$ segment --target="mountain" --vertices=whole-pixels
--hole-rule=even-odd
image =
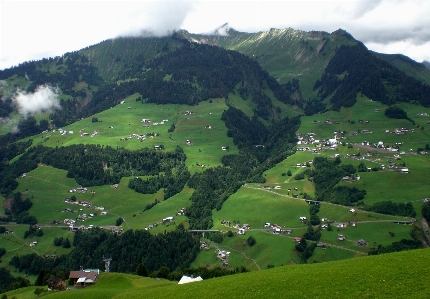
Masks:
[[[373,52],[371,52],[379,58],[389,63],[410,76],[411,76],[428,84],[430,84],[430,69],[429,71],[430,64],[425,62],[419,63],[404,55],[400,54],[385,54]]]
[[[341,28],[333,33],[279,29],[256,33],[241,33],[224,24],[211,35],[198,35],[180,31],[166,37],[127,37],[107,40],[79,51],[37,61],[24,62],[17,67],[0,71],[2,99],[0,103],[0,191],[3,197],[2,230],[15,233],[0,236],[6,249],[0,264],[12,273],[28,273],[36,277],[42,268],[63,272],[80,266],[102,268],[105,256],[112,257],[111,269],[127,273],[146,267],[153,275],[175,278],[187,268],[212,268],[221,276],[224,272],[216,267],[221,265],[233,273],[304,263],[323,262],[424,247],[430,244],[426,227],[429,167],[429,86],[426,82],[427,69],[406,57],[385,55],[372,52]],[[59,99],[50,105],[30,105],[33,99]],[[47,254],[49,259],[33,253],[33,244],[39,244],[36,253]],[[22,250],[16,255],[14,244],[22,244]],[[67,229],[75,219],[80,224]],[[18,100],[14,93],[21,88]],[[180,245],[176,250],[170,244]]]
[[[330,100],[333,108],[337,109],[342,106],[347,106],[352,104],[358,91],[362,92],[370,97],[383,102],[396,102],[400,99],[393,99],[392,91],[384,89],[394,84],[398,85],[408,80],[407,86],[399,88],[408,91],[415,89],[419,91],[406,101],[415,100],[428,107],[427,99],[428,87],[430,80],[430,72],[420,64],[403,55],[393,55],[381,54],[369,51],[363,44],[356,40],[348,33],[341,29],[330,33],[314,31],[307,32],[291,29],[272,29],[268,32],[250,33],[241,33],[229,28],[226,23],[211,35],[202,35],[190,34],[184,31],[181,32],[184,37],[195,42],[211,44],[238,51],[256,60],[273,76],[280,82],[296,82],[300,87],[300,99],[309,103],[307,114],[311,114],[323,109],[322,102],[329,97],[335,97]],[[329,80],[328,84],[334,84],[330,88],[324,87],[324,91],[318,89],[323,80]],[[336,100],[336,93],[332,94],[339,86],[343,86],[340,92],[342,99]],[[361,86],[349,85],[348,79],[355,82],[362,81]],[[364,86],[366,81],[371,81],[373,86]],[[360,75],[358,68],[365,70],[367,72]],[[403,102],[407,96],[404,92],[401,96]],[[350,92],[349,100],[343,98]],[[341,78],[343,82],[333,83]],[[389,65],[385,64],[379,60],[387,61]],[[343,54],[345,61],[340,61]]]
[[[430,68],[430,62],[426,61],[423,61],[422,64],[428,68]]]
[[[212,35],[205,35],[191,34],[185,31],[180,31],[179,34],[191,41],[219,46],[225,48],[241,52],[255,60],[266,70],[281,83],[286,83],[294,79],[299,79],[303,98],[307,99],[313,95],[312,91],[312,87],[316,80],[322,76],[325,67],[333,56],[336,48],[343,44],[352,45],[358,44],[345,30],[338,30],[330,34],[326,32],[318,31],[307,32],[290,28],[284,29],[272,29],[266,32],[250,33],[244,33],[236,31],[225,25],[222,31],[225,34],[218,34],[218,30]]]

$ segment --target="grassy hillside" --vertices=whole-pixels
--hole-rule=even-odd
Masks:
[[[430,287],[427,281],[430,269],[421,266],[430,263],[430,255],[429,250],[425,249],[341,261],[306,265],[286,266],[273,269],[224,277],[182,285],[178,285],[164,280],[157,280],[130,275],[116,273],[102,274],[100,281],[95,285],[82,290],[74,291],[67,291],[48,295],[46,298],[74,298],[78,296],[82,298],[188,298],[192,297],[207,298],[258,298],[291,297],[296,298],[304,296],[315,298],[427,298],[430,291]],[[9,297],[16,296],[17,299],[24,298],[36,298],[31,287],[7,293]]]
[[[219,248],[231,251],[229,263],[232,268],[244,266],[252,270],[265,269],[269,265],[279,266],[298,262],[293,237],[302,237],[308,227],[299,221],[300,216],[309,217],[309,206],[303,201],[304,193],[315,197],[314,185],[308,180],[295,180],[294,176],[305,170],[301,165],[317,156],[309,151],[298,151],[264,173],[265,184],[248,184],[242,187],[226,201],[220,210],[213,210],[213,229],[236,232],[232,222],[248,223],[251,227],[246,235],[227,238],[220,244],[211,243],[212,249]],[[316,138],[331,139],[336,131],[346,131],[344,145],[334,150],[321,151],[318,155],[341,155],[343,164],[353,164],[356,168],[361,161],[369,167],[377,167],[388,162],[395,155],[388,152],[379,153],[375,150],[361,160],[353,160],[350,156],[359,152],[364,156],[368,151],[357,146],[366,140],[373,144],[382,141],[386,144],[405,143],[400,147],[406,151],[395,163],[399,165],[406,164],[410,170],[409,174],[403,175],[389,169],[372,172],[360,173],[361,180],[353,183],[355,187],[368,191],[363,202],[368,205],[389,200],[398,203],[413,202],[419,220],[422,198],[429,197],[426,179],[429,175],[428,155],[416,155],[416,147],[424,147],[429,142],[427,118],[422,113],[430,113],[428,109],[409,104],[402,106],[421,129],[402,135],[385,133],[384,129],[410,127],[410,121],[390,119],[376,109],[384,111],[385,106],[360,95],[355,106],[337,112],[331,111],[319,115],[304,117],[298,132],[302,135],[312,131]],[[194,113],[185,117],[181,112],[191,108],[186,106],[142,104],[134,100],[135,95],[125,100],[125,104],[116,106],[96,115],[100,122],[92,123],[90,117],[64,128],[75,133],[63,135],[55,131],[33,139],[48,146],[68,145],[82,142],[118,146],[135,149],[161,143],[170,151],[180,144],[187,155],[187,164],[191,173],[203,171],[196,163],[213,166],[220,165],[220,159],[225,153],[220,146],[230,145],[229,154],[238,152],[230,138],[226,137],[226,129],[220,118],[227,104],[222,100],[203,102],[192,108]],[[167,201],[163,201],[163,191],[153,194],[139,194],[128,188],[129,177],[122,178],[117,190],[107,186],[90,187],[95,193],[76,194],[77,199],[91,202],[93,207],[82,212],[68,213],[63,211],[71,206],[63,201],[72,195],[67,191],[78,186],[74,180],[66,177],[65,171],[41,165],[19,181],[18,191],[30,198],[34,204],[30,211],[43,226],[52,221],[73,218],[82,213],[97,213],[98,215],[81,224],[87,225],[113,225],[119,216],[125,220],[122,226],[126,229],[142,229],[168,216],[175,215],[181,208],[190,206],[190,197],[194,189],[187,188]],[[310,261],[328,261],[364,255],[372,248],[404,239],[410,239],[411,226],[402,226],[391,222],[409,220],[405,217],[377,214],[359,210],[353,214],[348,212],[349,207],[323,204],[318,215],[336,223],[356,222],[357,226],[323,232],[321,241],[332,246],[324,250],[317,249]],[[218,266],[220,262],[215,253],[211,250],[200,252],[193,265]],[[53,235],[45,234],[36,250],[42,254],[62,253],[52,246]],[[131,133],[143,134],[151,131],[158,132],[160,136],[142,142],[132,139],[125,141],[119,140]],[[292,229],[291,235],[273,235],[270,228],[263,229],[264,222],[276,223],[284,229]],[[144,128],[141,122],[142,117],[156,120],[169,119],[165,124]],[[255,236],[258,245],[254,249],[243,245],[248,236]],[[173,230],[176,225],[163,225],[152,229],[154,233]],[[3,266],[13,256],[14,242],[6,246],[12,251],[5,256]],[[183,223],[188,228],[186,216],[175,216],[175,224]],[[96,130],[100,133],[93,137],[81,137],[79,130],[90,133]],[[101,216],[94,206],[104,206],[109,213],[105,216]],[[156,199],[162,202],[144,212],[144,207]],[[348,133],[365,129],[374,133],[352,135]],[[368,241],[368,246],[360,247],[356,243],[360,238]],[[338,243],[337,234],[346,234],[346,242]],[[167,133],[167,129],[173,122],[176,126],[175,132]],[[230,228],[221,224],[221,220],[229,220],[232,224]],[[25,225],[17,235],[21,240],[25,229]],[[194,144],[187,146],[186,139],[191,139]],[[330,124],[324,122],[328,119],[339,122]],[[23,252],[30,253],[28,246],[24,246]],[[346,143],[352,143],[355,147],[349,148]],[[352,183],[338,183],[350,187]],[[204,127],[208,125],[214,126],[209,130]],[[270,191],[262,187],[271,186]],[[287,191],[296,187],[298,191]],[[68,236],[63,232],[57,236]],[[360,119],[369,123],[359,123]],[[414,147],[415,152],[407,152]],[[291,176],[285,175],[290,170]],[[394,237],[387,233],[394,232]]]

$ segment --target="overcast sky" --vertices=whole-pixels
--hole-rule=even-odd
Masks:
[[[158,35],[163,35],[178,29],[184,29],[194,33],[208,33],[225,23],[229,23],[230,27],[242,32],[252,32],[265,31],[271,28],[292,28],[307,31],[314,30],[332,32],[342,27],[372,50],[384,53],[398,53],[406,55],[419,62],[426,60],[430,61],[430,0],[359,0],[325,1],[321,0],[247,1],[203,1],[154,0],[138,1],[74,1],[0,0],[0,69],[7,68],[25,61],[57,56],[89,46],[110,38],[127,35],[137,35],[148,30]]]

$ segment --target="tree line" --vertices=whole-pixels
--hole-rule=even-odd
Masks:
[[[30,148],[15,162],[2,168],[1,171],[2,176],[12,181],[23,173],[29,172],[37,167],[38,163],[42,163],[48,165],[67,171],[67,177],[75,179],[77,183],[83,186],[90,186],[112,184],[117,184],[123,176],[141,176],[145,175],[154,176],[164,172],[166,174],[159,177],[163,179],[163,184],[153,181],[154,188],[166,188],[166,196],[170,197],[181,191],[189,177],[189,173],[185,163],[186,156],[182,148],[178,147],[173,152],[164,152],[146,148],[133,151],[120,148],[113,148],[108,146],[76,144],[64,147],[60,147],[52,148],[39,145]],[[7,181],[2,184],[2,193],[7,195],[16,184]]]
[[[134,273],[139,264],[143,263],[146,267],[150,274],[164,266],[168,267],[170,271],[187,268],[195,258],[200,249],[199,239],[188,233],[182,228],[169,233],[155,235],[143,230],[127,230],[123,234],[119,235],[97,228],[87,231],[77,231],[74,236],[73,241],[73,249],[69,254],[58,256],[53,259],[49,258],[45,258],[36,254],[29,254],[20,256],[16,255],[11,259],[10,264],[18,270],[30,275],[38,275],[42,269],[49,269],[67,272],[71,270],[77,270],[81,266],[88,268],[96,268],[103,269],[104,266],[103,257],[112,257],[112,262],[110,268],[111,272]]]

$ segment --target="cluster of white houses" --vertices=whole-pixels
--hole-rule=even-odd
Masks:
[[[265,228],[272,228],[272,233],[275,234],[280,234],[284,232],[284,233],[288,234],[288,235],[292,233],[292,230],[290,229],[282,229],[280,225],[276,224],[272,224],[268,222],[267,221],[264,225]]]
[[[163,217],[162,221],[156,222],[145,227],[145,230],[149,230],[153,228],[159,226],[157,225],[167,224],[175,221],[173,216],[169,216],[164,218]],[[185,212],[185,208],[183,208],[184,210],[181,209],[181,211]]]
[[[168,123],[168,119],[163,119],[162,121],[158,122],[153,122],[149,119],[143,118],[141,121],[142,123],[147,124],[151,124],[155,126],[160,125],[158,124],[162,125],[166,123],[167,121]]]
[[[66,198],[65,201],[65,203],[69,203],[70,204],[82,206],[88,208],[92,207],[91,206],[91,203],[86,201],[81,201],[79,200],[73,201],[69,198]]]
[[[90,136],[90,134],[85,132],[81,133],[81,137],[88,137],[86,136],[94,137],[98,135],[99,133],[96,129]]]
[[[89,190],[85,187],[76,187],[78,188],[73,188],[69,190],[69,193],[73,193],[76,192],[81,193],[85,193]]]

